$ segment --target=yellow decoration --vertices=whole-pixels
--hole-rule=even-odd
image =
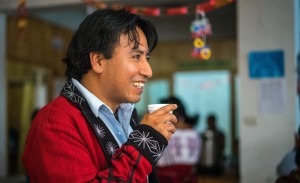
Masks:
[[[21,29],[26,27],[28,22],[27,19],[23,18],[19,20],[18,21],[18,25],[17,23],[18,27],[19,28]]]
[[[201,38],[196,38],[194,41],[194,47],[199,48],[206,46],[205,45],[205,43],[203,42]]]
[[[21,6],[25,6],[26,2],[26,0],[19,0],[18,5]]]
[[[207,60],[211,57],[211,52],[210,48],[203,48],[202,50],[201,48],[200,54],[202,59]]]

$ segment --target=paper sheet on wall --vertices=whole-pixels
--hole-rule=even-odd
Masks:
[[[259,105],[260,113],[262,114],[277,113],[281,113],[285,111],[285,91],[285,82],[283,78],[279,78],[281,79],[263,79],[259,81]]]

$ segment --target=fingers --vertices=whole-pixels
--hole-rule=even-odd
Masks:
[[[156,116],[153,117],[158,117],[157,120],[158,123],[170,123],[174,124],[177,123],[177,119],[175,115],[171,113],[167,113],[162,115]]]
[[[173,124],[173,123],[168,122],[164,124],[161,128],[156,131],[159,131],[167,140],[171,139],[172,135],[176,132],[176,128]]]
[[[167,125],[166,129],[169,133],[174,134],[176,132],[176,128],[173,123],[167,122],[166,125]]]
[[[171,124],[177,123],[177,119],[175,115],[171,113],[168,112],[166,113],[161,114],[153,112],[154,113],[150,113],[145,115],[143,120],[142,120],[141,124],[147,124],[151,126],[151,124],[156,125],[162,125],[168,123],[166,122],[171,123],[173,123]]]
[[[174,134],[176,130],[176,128],[173,124],[177,123],[177,119],[175,115],[171,113],[169,113],[177,108],[177,106],[172,104],[163,107],[152,113],[149,113],[145,115],[141,122],[141,124],[146,124],[152,127],[160,133],[168,140],[172,137],[172,134]]]

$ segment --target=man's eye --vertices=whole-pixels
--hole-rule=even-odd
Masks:
[[[135,55],[132,57],[139,60],[140,59],[140,55]]]

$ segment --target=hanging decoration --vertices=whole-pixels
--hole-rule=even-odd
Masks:
[[[27,26],[28,20],[27,21],[28,14],[28,10],[26,8],[26,0],[19,0],[18,2],[18,6],[17,11],[18,23],[17,21],[18,27],[19,29],[23,29]]]
[[[220,8],[224,6],[234,2],[236,0],[211,0],[201,3],[197,4],[196,7],[196,11],[201,11],[208,12],[218,8]]]
[[[201,60],[208,60],[211,56],[211,50],[209,46],[207,45],[206,44],[206,35],[211,35],[212,33],[211,25],[209,21],[210,20],[205,17],[205,12],[203,11],[196,11],[195,16],[195,20],[192,22],[191,27],[191,32],[193,39],[194,37],[194,41],[193,43],[194,47],[191,56]]]
[[[188,14],[188,10],[189,11],[187,6],[181,6],[179,7],[167,8],[165,11],[166,15],[172,16],[173,15],[184,15]]]
[[[192,23],[191,28],[190,26],[192,36],[194,39],[193,43],[194,47],[191,55],[196,58],[200,60],[206,60],[210,59],[212,53],[210,47],[206,43],[206,36],[212,34],[212,30],[211,25],[209,19],[205,17],[205,13],[224,6],[231,3],[235,2],[235,0],[209,0],[192,6],[188,5],[169,7],[171,6],[165,7],[141,7],[127,6],[126,8],[132,13],[138,14],[142,16],[165,16],[184,15],[189,14],[194,7],[195,19]],[[120,7],[120,4],[114,4],[108,5],[108,3],[101,2],[93,0],[81,0],[86,4],[93,9],[103,9],[110,8],[114,9]]]
[[[212,30],[211,25],[209,19],[205,17],[205,13],[224,6],[231,3],[235,2],[235,0],[207,0],[207,1],[194,5],[186,5],[170,7],[171,6],[165,7],[141,7],[127,6],[126,8],[132,13],[138,14],[142,16],[165,16],[184,15],[188,14],[194,10],[195,14],[195,19],[192,23],[191,28],[190,26],[192,36],[194,39],[193,43],[194,47],[191,55],[196,58],[200,60],[206,60],[210,59],[212,53],[210,47],[206,43],[206,36],[212,34]],[[119,7],[123,5],[117,4],[110,4],[99,1],[93,0],[81,0],[86,4],[93,9],[105,9],[110,8],[114,9]],[[24,1],[26,0],[19,0]]]
[[[168,16],[183,15],[187,15],[187,14],[199,11],[207,12],[224,6],[235,1],[236,0],[208,0],[208,1],[194,5],[188,4],[179,6],[157,7],[153,6],[149,7],[137,6],[127,6],[125,7],[133,13],[138,14],[142,16]],[[84,3],[95,8],[96,9],[117,8],[125,5],[119,4],[114,4],[106,3],[102,1],[90,0],[82,0]]]
[[[149,8],[151,7],[143,8],[131,7],[127,6],[129,7],[126,7],[131,13],[138,14],[146,16],[160,16],[161,14],[161,9],[159,8],[151,8],[153,7]]]

